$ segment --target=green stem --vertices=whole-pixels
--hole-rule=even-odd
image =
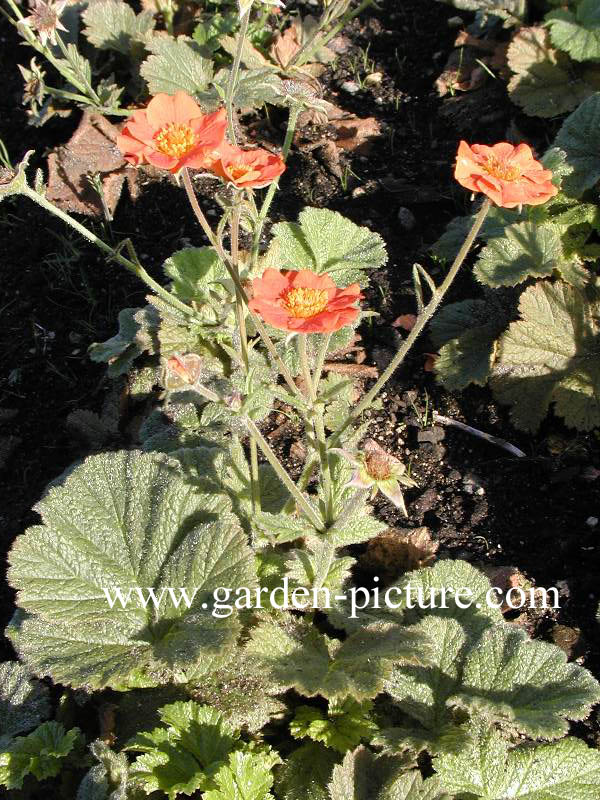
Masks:
[[[201,226],[209,241],[221,259],[236,289],[242,297],[248,307],[248,297],[232,264],[219,239],[214,234],[199,204],[192,185],[188,170],[185,167],[182,171],[184,187],[189,201],[197,220]],[[281,374],[293,395],[300,395],[299,391],[289,370],[279,354],[260,317],[249,310],[249,314],[271,357],[278,366]]]
[[[358,489],[351,498],[328,532],[330,533],[339,529],[349,522],[355,513],[365,502],[371,490],[369,489]]]
[[[252,501],[254,513],[258,513],[261,509],[260,484],[257,445],[255,439],[250,435],[250,472]],[[244,372],[248,376],[249,370],[248,340],[246,327],[245,308],[243,298],[236,286],[236,311]],[[239,279],[239,232],[241,211],[240,196],[236,198],[230,222],[231,242],[231,257],[232,267],[235,271]]]
[[[163,300],[170,305],[188,316],[196,317],[196,313],[194,309],[183,303],[171,294],[151,277],[141,265],[125,257],[117,250],[107,244],[92,232],[72,217],[50,202],[43,196],[27,185],[21,191],[21,193],[38,204],[47,211],[60,219],[105,253],[139,278]]]
[[[266,459],[271,465],[282,483],[296,502],[298,507],[310,521],[313,526],[319,531],[323,531],[323,522],[307,500],[299,490],[294,483],[267,442],[254,422],[245,416],[244,422],[250,432],[256,440]]]
[[[330,440],[331,445],[336,445],[339,441],[342,434],[354,420],[368,408],[386,383],[401,364],[414,343],[433,315],[453,282],[484,222],[491,207],[491,200],[486,198],[477,215],[471,229],[441,285],[434,293],[429,303],[419,315],[414,326],[390,363],[371,389],[354,408],[341,426],[332,436]]]
[[[322,336],[321,345],[318,351],[314,370],[313,385],[315,396],[317,395],[320,381],[326,356],[328,351],[332,333],[327,334]]]
[[[270,207],[279,184],[279,177],[271,183],[266,194],[260,210],[254,231],[251,255],[251,261],[252,267],[255,267],[258,259],[260,244],[260,240],[264,226]],[[282,151],[282,159],[286,161],[291,148],[299,114],[301,109],[299,105],[291,106],[288,118],[288,125]]]
[[[301,66],[308,61],[318,46],[324,46],[349,22],[359,14],[366,8],[372,4],[374,0],[365,0],[355,9],[343,15],[339,21],[327,34],[323,34],[320,25],[316,30],[314,34],[296,53],[288,66]]]
[[[313,471],[318,464],[318,457],[312,452],[307,458],[301,474],[296,484],[296,485],[300,491],[305,491],[312,476]],[[291,498],[286,504],[283,509],[284,513],[292,513],[293,509],[293,501]]]
[[[237,46],[232,65],[226,90],[225,102],[228,122],[228,132],[231,143],[234,147],[237,145],[235,130],[233,108],[233,102],[237,84],[242,55],[243,47],[247,33],[251,10],[251,5],[241,18],[240,30],[238,35]]]
[[[316,394],[308,362],[307,347],[307,334],[298,334],[298,349],[301,367],[310,400],[314,435],[318,450],[325,501],[325,521],[329,524],[332,520],[332,483],[323,416],[322,408],[316,404]]]

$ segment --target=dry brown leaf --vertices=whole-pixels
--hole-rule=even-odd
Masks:
[[[276,38],[269,51],[269,55],[278,65],[284,69],[289,65],[292,59],[299,50],[300,45],[297,28],[292,25],[287,28],[283,33],[279,33]]]
[[[398,316],[395,321],[391,323],[393,327],[397,328],[401,328],[406,331],[410,331],[414,326],[417,320],[416,315],[412,314],[406,314]]]
[[[366,552],[360,561],[364,567],[376,573],[383,580],[388,581],[393,580],[403,573],[430,565],[435,560],[435,556],[439,547],[439,543],[432,540],[428,527],[420,527],[413,529],[400,529],[390,528],[369,541]]]
[[[372,139],[380,134],[380,123],[373,117],[361,118],[345,113],[335,107],[329,115],[329,120],[336,133],[335,144],[342,149],[360,154],[368,154],[372,148]]]
[[[124,181],[128,180],[132,195],[136,194],[136,170],[128,165],[115,143],[118,129],[103,117],[85,112],[74,134],[66,145],[48,155],[48,179],[47,198],[64,210],[94,216],[103,214],[102,200],[89,179],[95,175],[99,175],[102,183],[104,200],[111,218],[119,199]]]

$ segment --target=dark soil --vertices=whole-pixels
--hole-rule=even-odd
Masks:
[[[389,504],[378,501],[377,510],[389,524],[404,527],[428,526],[440,544],[440,556],[468,559],[476,564],[517,566],[536,586],[561,588],[562,609],[532,623],[538,635],[551,639],[557,622],[582,632],[573,655],[600,678],[600,642],[595,614],[599,601],[600,531],[591,518],[600,517],[600,481],[585,480],[586,468],[600,466],[600,444],[596,433],[576,434],[551,417],[535,437],[516,431],[485,388],[450,396],[424,368],[424,353],[431,349],[425,337],[388,387],[372,435],[392,451],[404,454],[420,487],[407,492],[409,519],[404,521]],[[361,16],[346,33],[352,44],[324,77],[325,98],[362,117],[373,116],[381,123],[381,134],[369,153],[345,156],[352,173],[345,189],[316,148],[308,148],[324,131],[301,131],[273,211],[273,219],[292,218],[305,205],[328,206],[382,234],[391,258],[372,283],[366,302],[381,315],[361,332],[372,363],[381,368],[390,360],[395,332],[390,323],[400,314],[414,313],[411,267],[418,260],[436,273],[426,251],[452,217],[468,209],[468,194],[452,182],[451,169],[459,139],[490,143],[507,138],[508,128],[520,130],[540,152],[547,146],[558,124],[525,119],[508,100],[502,81],[491,81],[475,92],[441,100],[433,89],[457,34],[446,22],[457,10],[431,0],[385,0],[378,10]],[[0,409],[16,409],[17,415],[0,429],[0,434],[19,436],[21,441],[0,478],[0,545],[4,556],[16,536],[37,520],[32,508],[48,482],[86,451],[66,433],[65,419],[74,408],[99,409],[110,383],[86,355],[88,345],[114,334],[118,310],[143,303],[144,292],[136,281],[78,239],[58,221],[23,199],[9,200],[0,207],[1,244]],[[115,242],[131,236],[147,269],[159,279],[162,260],[185,243],[201,241],[183,192],[167,181],[147,182],[136,204],[123,196],[111,227],[95,222],[99,234]],[[5,87],[0,100],[0,133],[15,163],[28,149],[35,149],[34,166],[43,165],[45,151],[67,140],[77,125],[79,112],[38,129],[28,126],[20,104],[22,81],[15,64],[26,64],[31,56],[2,19],[0,65]],[[432,409],[513,443],[528,455],[521,459],[455,428],[430,427]],[[350,94],[340,86],[356,77],[356,65],[366,47],[374,70],[383,73],[382,84]],[[449,297],[454,300],[475,295],[475,283],[466,269]],[[0,596],[0,629],[11,618],[14,593],[3,583]],[[576,728],[590,741],[600,738],[598,718]],[[402,226],[398,215],[401,207],[414,214],[414,227]],[[0,657],[13,657],[7,641]],[[292,437],[280,445],[288,455]]]

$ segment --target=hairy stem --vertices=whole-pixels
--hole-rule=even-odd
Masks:
[[[238,276],[231,263],[231,259],[225,251],[219,239],[215,236],[198,202],[187,168],[182,169],[184,187],[194,214],[211,244],[215,249],[227,270],[237,291],[239,291],[244,303],[248,306],[248,298]],[[299,391],[290,372],[278,352],[261,319],[249,309],[249,314],[268,351],[293,395],[299,395]]]
[[[258,217],[254,231],[251,255],[251,263],[253,267],[256,266],[260,248],[260,240],[264,226],[270,207],[279,184],[279,177],[271,183],[263,201]],[[300,111],[300,105],[291,107],[289,112],[287,129],[282,151],[282,159],[286,161],[290,151]]]
[[[237,85],[243,47],[247,33],[251,10],[251,5],[241,18],[240,30],[238,35],[237,46],[227,84],[225,101],[228,123],[228,135],[233,146],[237,145],[234,120],[233,101]]]
[[[76,220],[53,204],[29,186],[25,186],[21,193],[35,202],[47,211],[60,219],[76,231],[83,237],[92,243],[114,260],[141,279],[149,288],[168,304],[188,316],[195,317],[197,312],[191,307],[185,304],[172,295],[149,275],[139,262],[130,260],[122,255],[119,251],[107,244],[91,231]]]
[[[370,492],[370,489],[358,489],[350,499],[339,516],[329,530],[329,533],[340,529],[351,520],[356,511],[364,504]]]
[[[483,224],[491,206],[491,201],[486,197],[477,215],[471,229],[441,285],[436,290],[428,304],[419,315],[414,326],[388,366],[370,390],[354,408],[341,426],[332,436],[330,440],[332,445],[338,443],[342,434],[354,420],[368,408],[395,371],[401,364],[414,343],[433,315],[453,282]]]
[[[244,422],[249,432],[253,435],[265,457],[272,466],[278,477],[295,501],[298,507],[316,529],[322,532],[323,528],[323,523],[308,501],[296,486],[271,448],[254,422],[245,416]]]
[[[332,334],[329,333],[322,336],[321,345],[317,354],[313,378],[313,387],[315,395],[317,394],[325,360],[329,347]]]
[[[322,406],[316,406],[316,392],[308,361],[307,346],[307,334],[298,334],[298,349],[301,367],[311,406],[312,424],[319,457],[325,502],[325,521],[329,524],[332,520],[332,482],[323,416]]]
[[[240,344],[244,371],[247,376],[249,372],[248,337],[247,333],[244,301],[236,285],[236,313],[240,338]],[[253,436],[250,436],[250,478],[253,510],[255,514],[260,511],[261,507],[257,444]],[[237,196],[230,221],[231,243],[231,255],[232,269],[236,272],[239,281],[239,235],[241,208],[240,203],[241,198]]]

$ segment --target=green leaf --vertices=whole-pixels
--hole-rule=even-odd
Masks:
[[[15,738],[5,750],[0,752],[0,784],[9,789],[22,789],[24,777],[31,774],[40,781],[58,775],[62,766],[62,760],[83,740],[78,727],[66,731],[62,724],[55,722],[45,722],[28,736]]]
[[[148,42],[147,47],[151,54],[142,64],[140,70],[142,77],[147,81],[149,93],[153,95],[159,93],[175,94],[179,89],[193,95],[205,90],[212,79],[212,62],[202,55],[202,49],[194,42],[182,36],[175,38],[165,38],[156,36]]]
[[[510,318],[510,310],[494,296],[489,296],[484,299],[470,299],[443,307],[433,319],[430,329],[434,347],[439,350],[439,356],[435,364],[435,372],[441,382],[449,391],[463,390],[470,383],[485,385],[494,359],[496,339],[505,328]]]
[[[327,209],[306,208],[300,214],[298,223],[279,223],[273,226],[273,240],[266,258],[268,263],[276,264],[278,269],[311,270],[319,274],[328,273],[339,287],[343,287],[358,281],[364,286],[367,280],[365,271],[378,268],[388,261],[384,243],[380,236],[364,227],[360,227],[338,213]]]
[[[50,714],[49,692],[46,686],[38,681],[33,679],[30,670],[17,662],[8,662],[0,664],[0,748],[11,737],[36,727]]]
[[[204,793],[203,800],[269,800],[273,797],[269,791],[273,784],[272,766],[280,759],[258,751],[257,753],[236,751],[230,755],[228,763],[220,767],[214,776],[213,780],[219,788],[210,790]]]
[[[509,47],[507,56],[509,65],[514,74],[507,87],[512,100],[531,116],[554,117],[572,110],[588,97],[600,88],[600,70],[595,66],[578,67],[565,53],[553,49],[550,44],[548,31],[543,27],[522,28],[514,37]]]
[[[475,277],[482,283],[492,287],[513,286],[531,277],[545,277],[551,275],[554,270],[558,269],[563,256],[559,231],[552,225],[544,225],[540,226],[530,222],[523,222],[506,228],[503,236],[491,239],[481,253],[474,268]]]
[[[309,742],[295,750],[286,761],[277,778],[277,796],[285,800],[329,800],[327,785],[331,777],[333,768],[339,758],[338,754],[316,742]]]
[[[152,11],[144,11],[137,15],[129,5],[121,0],[100,0],[89,5],[81,15],[86,27],[83,32],[91,44],[102,50],[112,49],[129,56],[136,45],[140,48],[148,38],[154,27],[154,17]]]
[[[297,517],[284,513],[272,514],[264,511],[253,514],[251,518],[252,524],[262,535],[266,535],[272,543],[276,543],[280,544],[294,541],[309,536],[315,536],[317,532],[307,519],[303,517]]]
[[[513,24],[523,17],[526,8],[524,0],[438,0],[441,2],[451,5],[460,10],[475,11],[500,17],[504,19],[509,19]]]
[[[427,654],[426,641],[420,635],[393,624],[374,624],[360,629],[343,642],[325,637],[309,624],[290,616],[265,621],[252,631],[246,650],[256,664],[262,664],[270,677],[275,694],[292,687],[309,697],[320,694],[328,698],[343,698],[349,695],[359,701],[375,697],[382,688],[386,677],[391,668],[391,660],[420,662]]]
[[[560,148],[566,153],[568,165],[572,168],[572,172],[563,179],[563,191],[570,196],[579,197],[588,189],[594,186],[600,178],[600,92],[584,101],[575,112],[566,119],[555,139],[555,146]]]
[[[254,558],[223,494],[204,494],[184,480],[178,463],[155,454],[121,451],[93,456],[71,470],[49,490],[37,507],[43,522],[18,538],[10,554],[9,582],[18,590],[17,604],[28,614],[18,614],[8,629],[18,652],[37,674],[51,676],[57,682],[90,687],[146,685],[185,680],[186,671],[202,663],[207,670],[233,646],[238,632],[235,618],[217,620],[211,613],[214,589],[220,586],[255,586]],[[177,590],[172,599],[166,587],[186,587],[189,606]],[[162,599],[155,609],[149,590]],[[117,587],[122,591],[123,604],[116,596]]]
[[[233,105],[243,110],[260,108],[266,103],[280,106],[285,104],[285,88],[282,80],[272,69],[258,66],[258,68],[240,70],[239,77],[233,97]],[[198,95],[199,102],[208,109],[214,110],[222,105],[226,90],[229,74],[229,69],[223,69],[218,72],[210,89]]]
[[[238,729],[245,729],[252,733],[258,731],[274,717],[283,713],[286,709],[284,704],[268,694],[268,679],[263,670],[254,669],[242,653],[238,651],[219,669],[201,677],[193,691],[194,697],[220,710],[232,726]]]
[[[129,772],[129,763],[125,753],[116,753],[102,740],[98,739],[91,743],[89,748],[93,756],[99,763],[91,767],[80,783],[75,800],[128,800]]]
[[[347,698],[341,702],[331,701],[326,715],[317,708],[309,706],[301,706],[297,708],[295,716],[290,725],[290,733],[297,739],[306,737],[323,743],[327,746],[343,754],[357,746],[362,739],[370,739],[377,730],[377,726],[370,717],[370,712],[373,705],[369,702],[359,703],[351,698]]]
[[[563,9],[557,9],[546,16],[546,24],[549,28],[552,41],[555,47],[567,52],[575,61],[600,60],[600,8],[595,0],[581,0],[577,6],[576,13]]]
[[[492,371],[491,384],[494,394],[499,401],[511,405],[511,418],[516,427],[528,431],[536,431],[551,405],[568,426],[587,431],[600,424],[600,371],[598,329],[599,304],[588,301],[583,293],[565,283],[540,281],[522,294],[519,302],[520,320],[511,324],[508,330],[501,338],[496,362]]]
[[[212,776],[227,759],[232,751],[238,746],[238,734],[224,719],[220,712],[208,706],[201,706],[193,701],[181,701],[160,708],[159,715],[164,726],[148,732],[137,733],[124,749],[142,752],[131,767],[131,773],[149,795],[152,791],[163,791],[172,799],[181,793],[188,794],[209,788]]]
[[[435,800],[441,796],[439,781],[435,776],[424,781],[418,770],[404,771],[401,759],[382,756],[378,757],[361,745],[353,752],[348,752],[342,763],[335,766],[329,787],[329,800]]]
[[[91,361],[102,363],[108,363],[108,375],[113,378],[127,373],[131,367],[135,359],[143,352],[144,348],[138,338],[142,326],[136,317],[140,309],[136,308],[125,308],[120,311],[118,316],[119,332],[114,336],[102,343],[93,343],[88,350]]]
[[[444,789],[454,795],[493,800],[590,800],[595,797],[600,779],[600,751],[588,749],[583,741],[570,736],[556,743],[535,746],[523,745],[511,750],[507,741],[495,729],[486,729],[483,723],[474,726],[477,737],[473,745],[457,755],[445,754],[435,759],[433,765]]]
[[[168,278],[173,281],[172,290],[177,297],[184,302],[206,303],[212,299],[211,295],[215,295],[222,301],[227,293],[221,281],[228,280],[228,273],[213,248],[208,247],[186,248],[172,254],[163,264],[163,270]]]
[[[490,720],[496,720],[532,738],[554,739],[562,736],[568,732],[568,720],[581,720],[588,716],[592,705],[600,701],[600,684],[585,670],[575,664],[567,664],[566,653],[554,645],[529,639],[525,632],[511,625],[502,624],[485,632],[475,649],[468,655],[465,663],[460,692],[452,699],[467,707],[471,713],[479,714]]]

